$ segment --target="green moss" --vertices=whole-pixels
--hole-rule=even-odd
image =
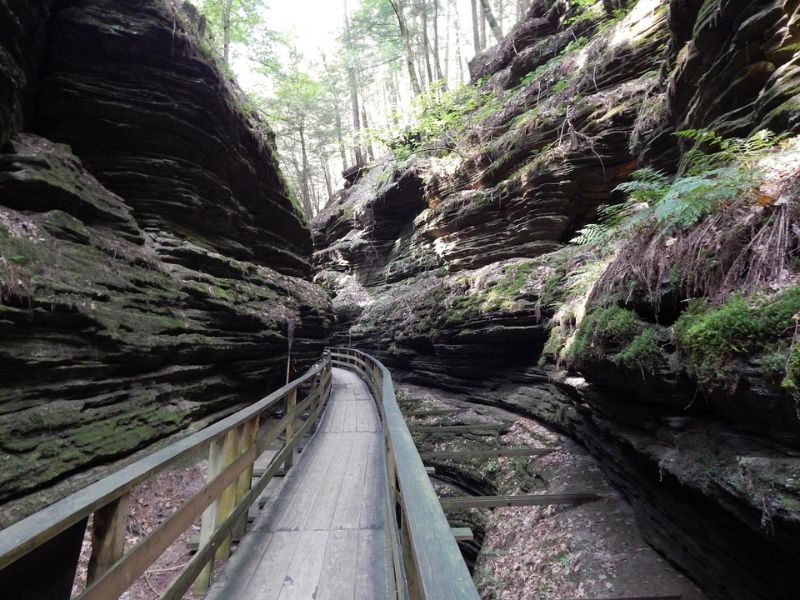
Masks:
[[[782,382],[782,387],[794,393],[800,392],[800,345],[794,343],[789,353],[788,360],[784,363],[785,367],[785,376]]]
[[[616,348],[630,345],[636,337],[643,333],[644,326],[632,311],[616,306],[596,308],[584,318],[573,342],[567,352],[567,357],[573,360],[582,361],[593,359],[601,359],[608,355]]]
[[[661,355],[660,348],[657,338],[655,329],[651,328],[647,328],[641,334],[637,335],[625,349],[616,356],[615,360],[618,362],[632,368],[652,368],[656,363]]]
[[[786,336],[793,323],[793,316],[800,311],[800,286],[787,289],[773,298],[758,294],[747,297],[738,294],[732,295],[720,308],[711,308],[695,303],[681,316],[674,326],[676,338],[683,350],[696,362],[722,362],[736,355],[755,352]]]
[[[693,303],[678,320],[673,327],[675,338],[681,350],[692,362],[699,376],[707,380],[719,379],[720,368],[739,356],[748,356],[767,350],[766,354],[759,361],[763,369],[774,370],[779,360],[774,354],[776,345],[782,340],[788,339],[794,332],[794,318],[800,311],[800,286],[794,286],[774,296],[755,294],[746,297],[736,293],[718,308],[709,307],[697,302]],[[790,367],[796,354],[793,349],[789,362]],[[787,378],[792,381],[787,367]],[[800,359],[795,360],[800,368]]]

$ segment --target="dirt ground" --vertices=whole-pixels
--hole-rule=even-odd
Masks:
[[[484,534],[474,567],[474,579],[484,600],[546,600],[566,598],[603,598],[678,594],[685,600],[703,600],[707,599],[694,584],[678,572],[644,541],[636,525],[632,508],[608,483],[595,462],[581,446],[531,420],[505,411],[466,403],[462,397],[415,386],[401,385],[397,395],[407,401],[405,412],[413,412],[450,409],[456,411],[445,416],[423,417],[427,423],[486,422],[505,423],[511,427],[497,440],[484,436],[417,439],[428,449],[458,449],[503,446],[555,447],[559,450],[542,456],[526,457],[503,457],[446,464],[463,472],[473,488],[479,480],[496,494],[528,494],[589,493],[601,495],[603,499],[575,506],[517,507],[447,512],[452,524],[469,524]],[[434,483],[441,495],[463,495],[465,490],[450,475],[446,481]]]
[[[203,461],[185,468],[166,471],[154,479],[143,483],[132,491],[125,547],[127,552],[168,518],[178,507],[201,489],[205,482],[207,462]],[[191,558],[192,554],[188,546],[191,537],[200,533],[200,518],[189,529],[185,531],[139,579],[121,596],[121,600],[157,600]],[[87,567],[91,551],[91,520],[86,532],[73,591],[73,595],[85,589]],[[184,595],[185,600],[199,600],[204,596],[191,590]],[[215,566],[215,575],[223,568],[222,562]]]

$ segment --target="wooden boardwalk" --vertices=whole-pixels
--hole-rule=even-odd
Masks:
[[[332,394],[319,429],[278,489],[272,491],[276,496],[257,519],[226,570],[226,576],[211,589],[209,599],[296,600],[379,600],[390,597],[390,569],[385,524],[385,496],[386,466],[383,434],[375,405],[366,386],[354,373],[337,368],[333,370]]]

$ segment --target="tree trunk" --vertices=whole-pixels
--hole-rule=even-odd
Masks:
[[[486,18],[483,4],[481,1],[479,4],[479,43],[482,52],[486,47]]]
[[[333,185],[331,176],[330,171],[330,167],[328,157],[320,154],[320,160],[322,168],[325,181],[328,198],[328,202],[332,198],[333,194]],[[321,205],[319,208],[323,208]]]
[[[414,57],[408,30],[399,0],[388,0],[392,7],[396,15],[398,22],[398,26],[402,42],[412,90],[414,95],[419,95],[421,90],[419,81],[414,64]]]
[[[449,81],[450,46],[451,38],[452,6],[451,0],[448,0],[445,20],[446,24],[445,29],[444,70],[443,76],[446,83]],[[436,0],[438,7],[439,0]]]
[[[443,73],[440,57],[439,30],[438,24],[439,18],[439,0],[434,0],[434,9],[433,24],[434,42],[433,47],[434,65],[436,73],[436,77],[438,81],[443,82],[445,90],[447,86],[446,78]]]
[[[301,184],[303,206],[306,213],[306,216],[309,220],[313,215],[313,211],[310,194],[309,183],[309,164],[305,138],[305,129],[304,124],[301,120],[298,131],[301,147],[301,157],[302,163],[300,176]]]
[[[368,131],[369,127],[367,117],[366,107],[362,104],[361,111],[361,122],[364,130]],[[368,157],[370,161],[374,161],[375,159],[373,150],[372,145],[367,138],[365,145]]]
[[[434,81],[434,77],[430,59],[431,51],[431,46],[428,33],[427,1],[423,1],[422,5],[421,20],[422,39],[423,47],[423,53],[429,86]]]
[[[364,158],[360,142],[360,133],[361,129],[357,77],[355,64],[347,65],[348,79],[350,89],[354,140],[354,151],[356,166],[360,167],[364,166]],[[348,8],[346,0],[344,4],[345,32],[345,39],[351,42],[351,31]]]
[[[455,4],[455,0],[453,0],[454,6],[454,23],[455,45],[455,54],[458,70],[459,85],[460,84],[464,83],[464,67],[461,44],[461,33],[460,18],[457,4]]]
[[[480,25],[479,23],[478,0],[471,0],[471,4],[473,37],[473,43],[475,55],[478,55],[481,51],[480,34],[479,29]]]
[[[223,17],[223,56],[226,64],[230,64],[229,59],[231,36],[231,21],[233,0],[226,0],[226,2]]]
[[[356,71],[355,66],[348,66],[348,73],[351,95],[352,113],[354,133],[354,149],[356,164],[359,167],[364,166],[364,158],[360,140],[361,126],[358,93]]]
[[[488,22],[493,33],[497,43],[498,43],[503,39],[502,30],[499,25],[492,12],[489,0],[480,0],[486,22]],[[484,44],[485,42],[485,34],[484,36]]]

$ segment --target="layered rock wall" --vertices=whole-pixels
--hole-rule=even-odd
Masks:
[[[770,359],[785,365],[793,328],[790,314],[767,305],[764,314],[780,313],[767,341],[739,354],[726,365],[724,385],[691,361],[704,360],[678,348],[682,339],[673,325],[694,326],[688,317],[676,325],[690,298],[717,294],[708,285],[729,258],[715,254],[731,246],[749,251],[760,247],[757,224],[780,224],[786,268],[764,284],[765,293],[788,289],[785,306],[791,306],[797,243],[790,232],[796,209],[797,155],[786,153],[771,191],[735,200],[728,211],[660,241],[662,246],[623,246],[617,255],[601,247],[569,245],[576,232],[598,218],[598,207],[624,200],[614,188],[641,167],[682,174],[697,138],[674,135],[689,128],[744,138],[766,127],[777,133],[798,133],[799,17],[797,2],[683,1],[600,2],[588,9],[557,0],[541,0],[498,47],[477,58],[470,67],[483,103],[464,117],[463,130],[445,132],[432,151],[372,172],[332,201],[315,223],[317,280],[336,294],[337,340],[371,350],[412,381],[459,391],[473,403],[497,405],[536,418],[572,435],[597,457],[611,480],[625,492],[649,541],[715,599],[792,599],[800,587],[800,429],[794,392],[763,369]],[[608,270],[621,275],[610,300],[591,291]],[[640,288],[652,261],[662,260],[663,276],[647,294]],[[577,340],[584,344],[582,356],[559,357],[559,344]],[[684,261],[691,249],[708,251],[692,263]],[[748,269],[742,266],[734,275],[745,281]],[[752,208],[757,195],[764,206]]]
[[[0,502],[24,498],[25,504],[8,502],[3,519],[16,519],[60,491],[30,494],[92,467],[128,455],[205,418],[227,413],[268,393],[286,377],[287,331],[293,331],[294,373],[318,358],[330,330],[329,300],[310,280],[311,235],[282,178],[268,128],[242,107],[241,94],[218,68],[205,43],[176,3],[88,0],[10,2],[0,6],[0,346]]]

